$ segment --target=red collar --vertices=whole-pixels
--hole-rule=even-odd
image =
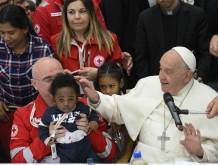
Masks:
[[[60,7],[62,7],[64,3],[64,1],[62,0],[53,0],[55,4],[59,6]]]
[[[44,101],[42,97],[39,95],[38,95],[35,101],[35,105],[36,109],[35,114],[34,116],[41,117],[47,108],[48,106]]]

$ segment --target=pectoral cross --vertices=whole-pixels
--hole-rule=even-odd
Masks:
[[[162,141],[161,142],[161,151],[165,151],[165,145],[166,141],[169,141],[170,139],[171,138],[166,136],[166,131],[165,130],[163,131],[161,136],[158,136],[158,140]]]

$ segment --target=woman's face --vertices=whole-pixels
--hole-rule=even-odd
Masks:
[[[10,23],[0,23],[0,35],[6,43],[11,49],[16,49],[21,43],[26,42],[26,35],[28,31],[27,29],[22,29],[13,27]]]
[[[72,2],[68,5],[67,10],[67,19],[69,23],[70,28],[76,33],[81,33],[83,34],[87,29],[89,25],[89,17],[88,10],[87,10],[82,2],[83,1],[78,0],[73,2]]]

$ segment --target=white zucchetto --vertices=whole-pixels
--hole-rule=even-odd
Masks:
[[[190,69],[192,72],[195,72],[196,68],[196,59],[193,53],[191,52],[193,51],[191,51],[185,47],[181,46],[179,46],[171,48],[176,51],[181,57],[186,64]]]

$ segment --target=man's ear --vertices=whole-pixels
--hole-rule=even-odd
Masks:
[[[188,70],[185,76],[185,82],[188,83],[193,77],[193,72],[190,70]]]
[[[53,94],[52,97],[52,102],[55,103],[55,100]]]
[[[25,36],[27,36],[29,29],[30,28],[24,28],[23,31]]]
[[[32,79],[31,79],[31,84],[35,89],[36,90],[37,90],[37,86],[36,83],[37,85],[36,80]]]

